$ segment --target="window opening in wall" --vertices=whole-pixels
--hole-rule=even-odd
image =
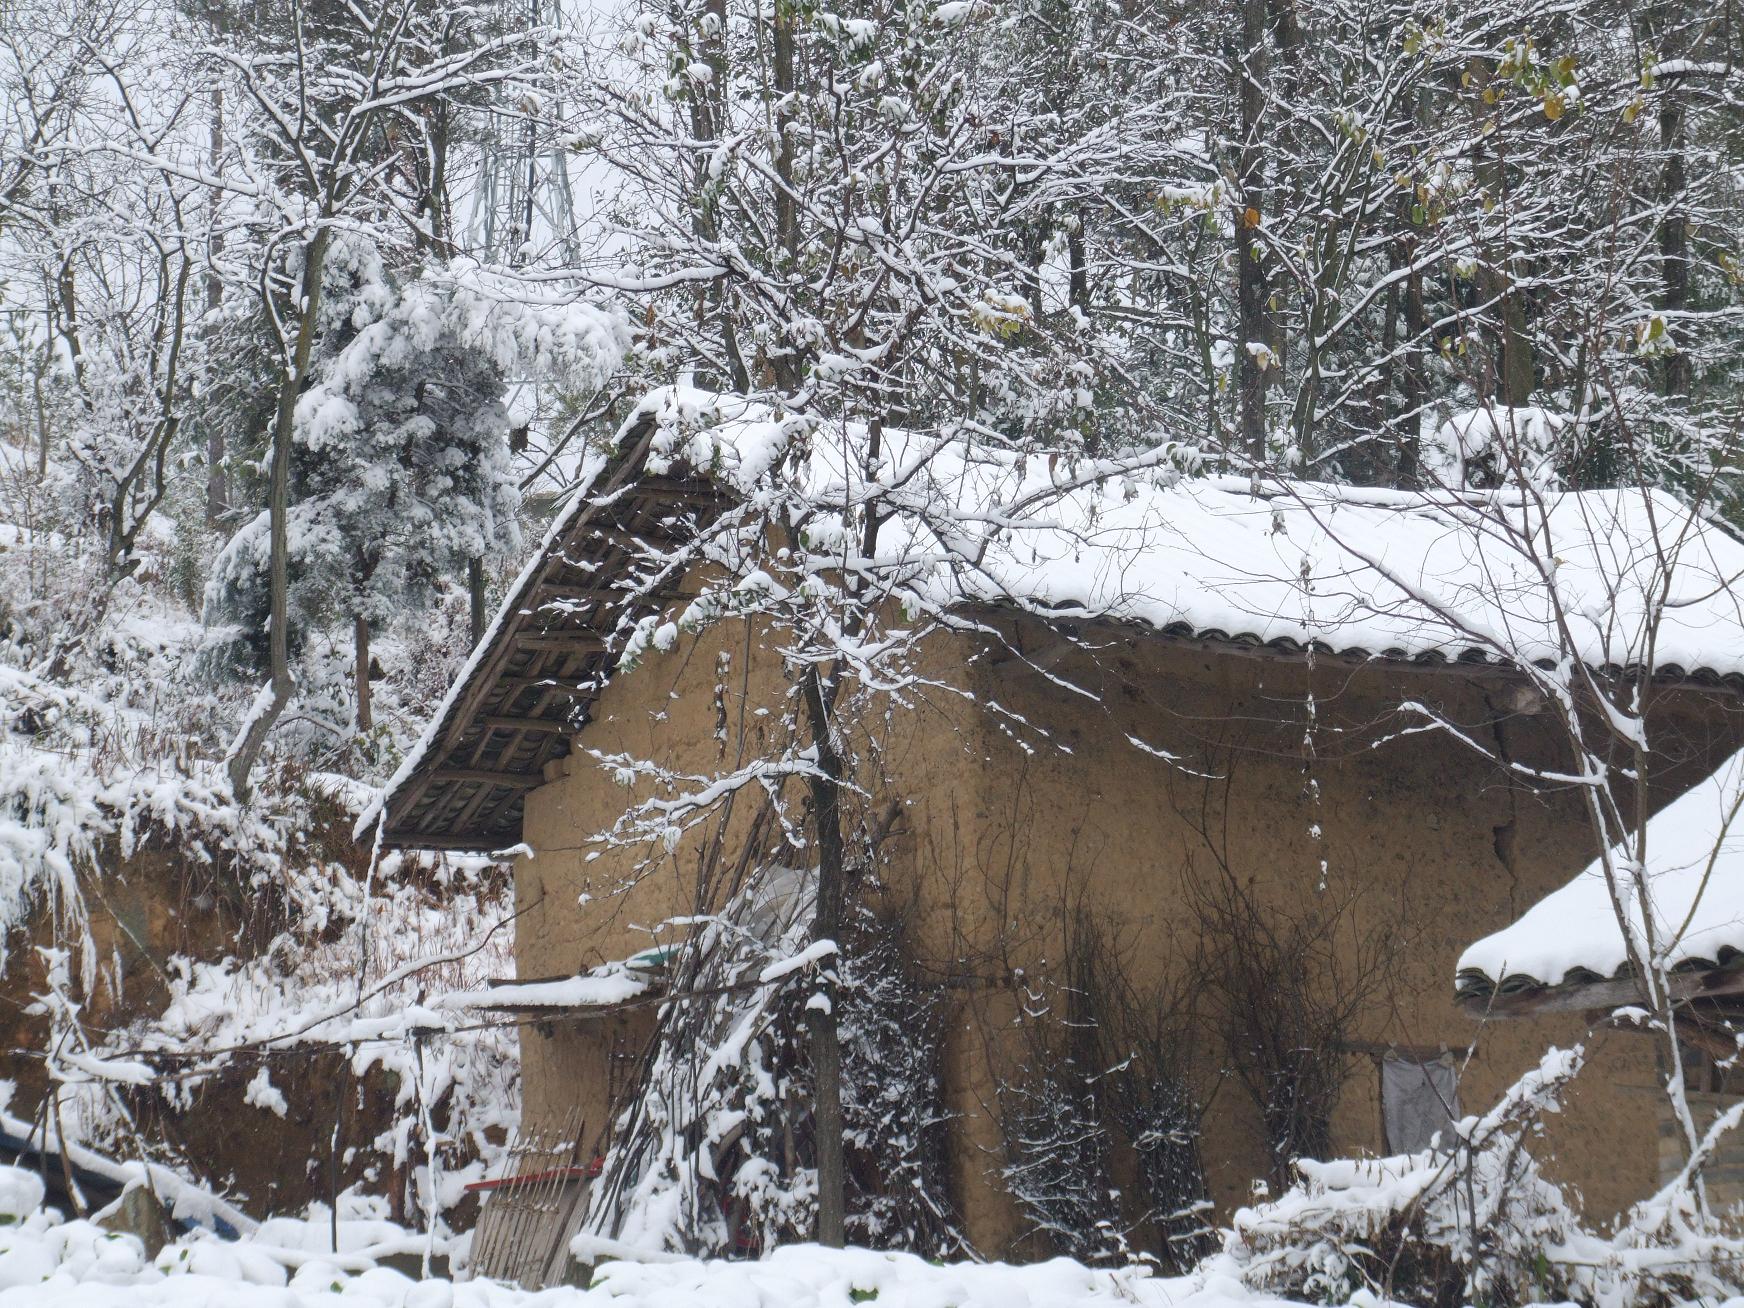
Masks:
[[[1703,1050],[1680,1041],[1680,1053],[1686,1088],[1692,1093],[1735,1097],[1744,1094],[1744,1059],[1735,1057],[1721,1062]]]
[[[1387,1154],[1417,1153],[1430,1148],[1437,1133],[1444,1132],[1459,1115],[1456,1063],[1452,1054],[1442,1054],[1430,1059],[1419,1059],[1391,1051],[1380,1058],[1382,1120]]]

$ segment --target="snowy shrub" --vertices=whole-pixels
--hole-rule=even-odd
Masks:
[[[1270,1203],[1237,1212],[1225,1237],[1223,1258],[1235,1264],[1243,1281],[1255,1289],[1317,1303],[1346,1303],[1359,1291],[1417,1304],[1519,1303],[1562,1294],[1571,1288],[1544,1263],[1545,1251],[1566,1245],[1579,1226],[1561,1192],[1544,1179],[1523,1144],[1541,1114],[1557,1110],[1559,1095],[1580,1066],[1580,1052],[1553,1051],[1488,1114],[1460,1121],[1440,1147],[1426,1153],[1381,1159],[1296,1162],[1301,1181]]]
[[[1113,1180],[1112,1144],[1097,1083],[1100,1038],[1108,1014],[1101,1010],[1095,972],[1084,949],[1087,923],[1080,919],[1069,943],[1063,983],[1044,977],[1030,983],[1021,994],[1020,1019],[1024,1052],[1021,1066],[999,1083],[999,1104],[1006,1154],[1002,1177],[1028,1227],[1028,1234],[1056,1253],[1090,1262],[1124,1259],[1125,1243],[1119,1192]]]
[[[338,1045],[323,1067],[345,1069],[317,1092],[339,1097],[371,1084],[371,1111],[352,1115],[356,1161],[347,1176],[375,1171],[374,1189],[403,1192],[398,1212],[439,1214],[459,1201],[463,1182],[481,1177],[511,1123],[519,1057],[512,1028],[413,1037],[389,1023],[435,988],[470,988],[512,969],[509,931],[479,934],[479,923],[510,918],[506,878],[485,865],[390,856],[369,880],[365,855],[348,840],[360,787],[280,760],[266,770],[254,805],[235,806],[209,741],[192,729],[212,702],[187,680],[199,629],[128,580],[120,604],[74,653],[62,682],[0,658],[0,972],[14,1001],[30,1005],[16,1033],[62,1082],[51,1107],[56,1131],[99,1150],[157,1157],[198,1173],[223,1162],[226,1132],[183,1133],[187,1125],[272,1104],[267,1048],[293,1053],[292,1069]],[[125,969],[104,941],[131,929],[114,911],[116,893],[171,910]],[[454,958],[379,988],[374,981],[430,956]],[[154,1126],[150,1147],[140,1137],[141,1122]],[[42,1115],[48,1100],[18,1110]],[[425,1122],[441,1133],[432,1150]],[[299,1171],[286,1189],[309,1185]]]
[[[278,906],[233,943],[236,954],[217,958],[173,956],[165,960],[167,1001],[127,1010],[128,1022],[106,1033],[80,1031],[76,1004],[53,1002],[51,1037],[85,1044],[89,1055],[61,1092],[56,1110],[70,1138],[125,1157],[137,1153],[141,1128],[149,1128],[154,1157],[199,1176],[218,1164],[251,1174],[236,1197],[258,1206],[329,1190],[329,1141],[341,1146],[340,1185],[381,1197],[397,1220],[440,1228],[465,1197],[464,1186],[498,1169],[503,1144],[514,1127],[519,1078],[517,1034],[512,1026],[463,1021],[424,1007],[434,993],[478,988],[512,968],[509,889],[497,868],[470,860],[430,867],[411,856],[389,855],[377,869],[373,893],[366,893],[364,870],[318,855],[319,840],[291,846],[276,873]],[[283,1120],[288,1099],[294,1121],[273,1129],[299,1139],[313,1170],[274,1178],[221,1150],[225,1126],[264,1113]],[[352,812],[319,822],[318,830],[344,833]],[[265,941],[253,938],[269,918],[281,930]]]
[[[1163,1266],[1181,1271],[1195,1264],[1211,1245],[1211,1208],[1199,1138],[1203,1111],[1184,1078],[1167,1070],[1170,1063],[1146,1056],[1142,1045],[1135,1055],[1135,1065],[1108,1077],[1115,1115],[1136,1156],[1138,1181],[1159,1239],[1157,1255]]]
[[[359,1182],[409,1222],[464,1220],[463,1185],[493,1169],[514,1119],[519,1064],[515,1029],[426,1016],[422,1033],[404,1016],[440,990],[476,988],[512,970],[512,931],[488,929],[512,916],[502,870],[473,861],[389,856],[371,873],[349,830],[363,796],[358,751],[348,737],[350,650],[327,629],[309,628],[296,669],[300,693],[261,769],[253,803],[234,804],[220,759],[244,692],[201,666],[219,646],[186,607],[215,551],[193,488],[185,485],[139,530],[128,575],[107,577],[94,526],[67,508],[59,491],[73,483],[52,459],[42,480],[0,446],[0,832],[0,980],[18,1007],[17,1133],[42,1128],[113,1157],[150,1158],[192,1175],[237,1176],[237,1198],[253,1205],[326,1193],[331,1124],[310,1124],[310,1105],[345,1103],[341,1187]],[[435,695],[421,669],[453,657],[442,637],[401,618],[380,643],[382,720],[373,752],[390,763]],[[305,1147],[322,1165],[272,1177],[233,1125],[270,1116],[274,1149]]]
[[[1611,1236],[1588,1229],[1558,1187],[1545,1177],[1525,1146],[1543,1114],[1558,1112],[1560,1097],[1583,1063],[1579,1047],[1571,1051],[1550,1050],[1489,1112],[1461,1120],[1428,1152],[1391,1158],[1298,1162],[1299,1182],[1271,1203],[1237,1211],[1225,1235],[1223,1252],[1206,1263],[1206,1271],[1232,1272],[1252,1289],[1309,1302],[1345,1304],[1365,1296],[1423,1305],[1504,1305],[1565,1300],[1610,1306],[1721,1302],[1744,1291],[1744,1246],[1735,1229],[1702,1214],[1695,1187],[1701,1155],[1653,1197],[1632,1209]],[[1703,1145],[1707,1154],[1744,1113],[1740,1107],[1718,1120]]]
[[[401,694],[407,703],[418,708],[440,703],[455,675],[464,664],[472,645],[468,597],[455,588],[444,590],[430,610],[415,621],[403,623],[395,633],[400,641]],[[382,652],[385,661],[390,655],[385,648]]]
[[[478,988],[512,968],[510,931],[498,928],[512,916],[507,884],[494,867],[469,860],[444,866],[447,885],[434,886],[432,872],[412,857],[389,856],[373,894],[333,863],[294,873],[299,922],[250,959],[175,960],[170,1001],[162,1012],[135,1024],[120,1040],[174,1066],[207,1049],[238,1051],[201,1060],[211,1075],[185,1078],[157,1087],[167,1106],[185,1108],[209,1090],[273,1112],[272,1076],[299,1076],[306,1057],[332,1051],[354,1110],[341,1122],[354,1163],[344,1170],[368,1192],[384,1197],[396,1219],[425,1225],[461,1203],[464,1185],[493,1173],[514,1122],[519,1080],[517,1033],[512,1026],[464,1022],[460,1031],[445,1030],[442,1017],[421,1007],[433,994]],[[216,1119],[245,1111],[227,1098],[217,1107]],[[325,1087],[305,1085],[305,1095],[319,1096]]]
[[[1208,1225],[1211,1211],[1200,1139],[1204,1107],[1193,1087],[1207,1072],[1199,1063],[1202,1042],[1198,1035],[1203,982],[1197,966],[1171,980],[1141,988],[1133,983],[1129,962],[1108,943],[1119,938],[1117,925],[1078,914],[1071,958],[1081,1010],[1072,1020],[1093,1035],[1096,1086],[1103,1113],[1131,1152],[1141,1212],[1135,1230],[1147,1221],[1154,1235],[1148,1251],[1167,1269],[1186,1271],[1213,1247]]]
[[[804,1017],[815,990],[804,982],[809,966],[833,959],[841,1027],[843,1116],[849,1181],[848,1230],[856,1243],[944,1256],[965,1248],[945,1193],[942,1113],[936,1067],[940,1037],[938,1005],[907,975],[899,927],[876,922],[864,910],[840,957],[810,942],[815,874],[775,866],[758,873],[680,949],[672,966],[671,991],[686,997],[663,1007],[648,1064],[618,1124],[589,1219],[593,1230],[644,1248],[727,1256],[766,1251],[783,1242],[811,1238],[816,1220],[816,1167],[813,1153],[811,1039]]]
[[[1119,1259],[1124,1253],[1118,1192],[1113,1183],[1108,1134],[1101,1120],[1088,1072],[1068,1057],[1038,1052],[1015,1078],[1001,1087],[1001,1114],[1008,1158],[1002,1177],[1030,1228],[1054,1252],[1089,1262]]]
[[[1423,467],[1451,488],[1490,487],[1522,480],[1544,489],[1558,489],[1570,452],[1563,434],[1576,426],[1568,415],[1537,406],[1508,407],[1498,406],[1461,410],[1439,424],[1422,447]]]
[[[938,1067],[944,1017],[938,991],[921,989],[907,970],[900,924],[880,921],[863,909],[839,966],[841,984],[838,993],[843,1066],[842,1096],[850,1190],[847,1200],[847,1227],[852,1243],[944,1257],[966,1249],[949,1200],[945,1175],[945,1134],[950,1120],[942,1104]]]
[[[1191,1269],[1210,1248],[1210,1204],[1199,1142],[1203,1109],[1193,1089],[1199,1045],[1194,1024],[1200,986],[1195,969],[1173,982],[1139,988],[1131,978],[1131,964],[1118,946],[1119,926],[1080,909],[1072,915],[1066,946],[1063,984],[1040,978],[1024,996],[1025,1062],[999,1089],[1009,1155],[1004,1177],[1032,1229],[1054,1249],[1088,1261],[1128,1261],[1138,1255],[1177,1272]],[[1135,1193],[1121,1194],[1113,1179],[1120,1164],[1130,1164]]]
[[[1391,926],[1358,925],[1356,890],[1325,884],[1310,895],[1274,900],[1257,893],[1253,882],[1235,874],[1217,845],[1211,845],[1211,866],[1197,869],[1190,886],[1199,939],[1210,953],[1195,969],[1206,975],[1207,1001],[1222,1028],[1231,1071],[1263,1120],[1274,1182],[1287,1183],[1295,1159],[1329,1155],[1332,1115],[1347,1067],[1339,1045],[1351,1036],[1358,1015],[1388,981],[1405,943]]]
[[[141,848],[172,842],[185,866],[203,868],[275,868],[283,847],[283,830],[264,813],[236,810],[215,769],[198,767],[186,754],[186,739],[171,715],[161,725],[102,685],[86,690],[59,685],[20,668],[0,663],[0,975],[8,963],[5,933],[19,929],[41,911],[57,924],[56,937],[78,951],[81,982],[89,990],[97,963],[85,925],[87,878],[108,875],[104,863],[128,858]],[[151,684],[134,678],[162,670],[153,660],[141,658],[138,642],[111,639],[105,653],[138,694],[151,697]]]

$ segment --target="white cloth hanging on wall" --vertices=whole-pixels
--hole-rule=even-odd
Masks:
[[[1459,1114],[1456,1069],[1450,1054],[1425,1062],[1389,1053],[1381,1059],[1382,1104],[1386,1151],[1391,1154],[1412,1153],[1428,1149],[1436,1133],[1445,1130]]]

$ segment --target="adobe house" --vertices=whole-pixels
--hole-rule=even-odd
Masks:
[[[1327,1148],[1390,1153],[1426,1142],[1423,1088],[1481,1110],[1553,1043],[1587,1036],[1580,1012],[1529,1022],[1474,1024],[1448,984],[1462,950],[1567,881],[1593,857],[1594,835],[1572,789],[1527,781],[1509,762],[1556,765],[1566,754],[1555,721],[1516,673],[1467,635],[1472,623],[1513,624],[1536,657],[1534,580],[1476,538],[1455,498],[1164,478],[1069,496],[1092,528],[992,545],[932,587],[962,622],[925,638],[916,673],[954,692],[871,699],[841,731],[877,740],[870,809],[884,815],[879,902],[902,916],[917,975],[936,979],[949,1010],[941,1062],[952,1194],[965,1234],[987,1255],[1043,1252],[1005,1185],[1001,1092],[1024,1062],[1023,1009],[1062,978],[1085,933],[1139,996],[1198,992],[1201,1016],[1184,1032],[1205,1113],[1199,1144],[1213,1200],[1226,1211],[1273,1169],[1260,1101],[1242,1091],[1226,1018],[1232,1001],[1277,1002],[1253,976],[1256,936],[1227,911],[1233,903],[1306,933],[1296,998],[1323,1008],[1350,999],[1336,1041],[1337,1090]],[[693,827],[673,849],[627,849],[598,838],[647,787],[623,785],[598,759],[627,754],[697,777],[761,748],[788,685],[767,624],[725,619],[617,667],[626,632],[648,614],[674,615],[711,582],[706,569],[662,572],[648,561],[766,477],[782,432],[742,404],[673,390],[643,403],[553,528],[358,837],[395,846],[517,851],[517,964],[526,1008],[542,1015],[523,1030],[524,1122],[609,1125],[653,1020],[651,1006],[561,1005],[577,992],[551,984],[673,940],[656,925],[693,910],[698,851],[744,838],[743,818]],[[1726,602],[1744,547],[1707,526],[1671,576],[1680,605],[1660,633],[1651,721],[1654,794],[1669,803],[1744,744],[1744,624]],[[1601,1032],[1567,1109],[1551,1126],[1549,1171],[1579,1187],[1589,1214],[1610,1215],[1646,1192],[1657,1176],[1657,1109],[1649,1041]],[[1626,494],[1567,495],[1544,527],[1567,584],[1602,575],[1639,528]],[[1581,608],[1581,658],[1605,667],[1630,665],[1626,594]],[[1464,616],[1442,621],[1424,595]],[[1424,730],[1426,709],[1455,730]]]

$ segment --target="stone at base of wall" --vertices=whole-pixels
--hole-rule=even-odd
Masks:
[[[126,1190],[120,1198],[95,1218],[95,1224],[113,1233],[133,1235],[141,1240],[147,1260],[154,1259],[172,1237],[167,1213],[155,1195],[143,1186],[135,1186]]]

